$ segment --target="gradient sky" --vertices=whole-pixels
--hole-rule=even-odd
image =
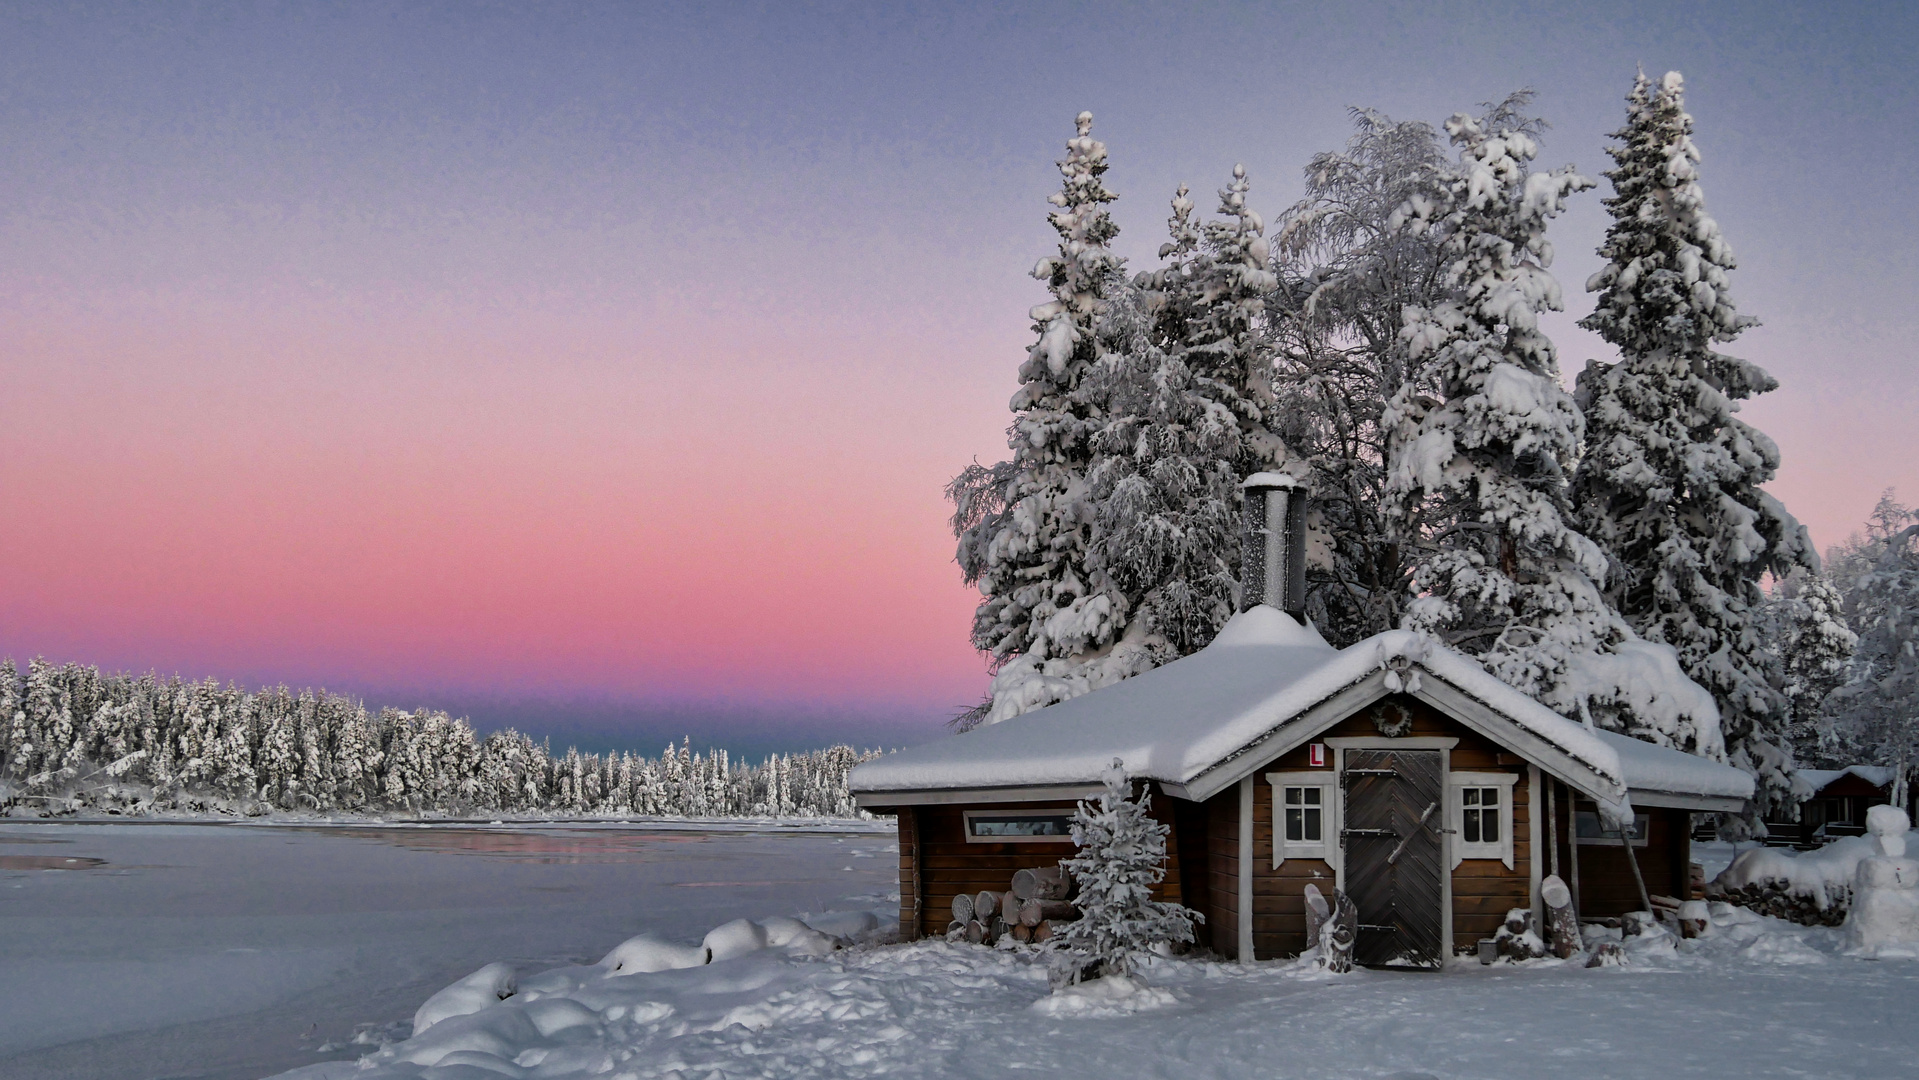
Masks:
[[[974,600],[953,567],[941,485],[972,458],[997,459],[1038,285],[1024,273],[1052,242],[1044,202],[1074,113],[1089,108],[1111,152],[1122,252],[1148,267],[1176,184],[1210,193],[1243,161],[1269,221],[1298,196],[1308,155],[1344,141],[1352,104],[1429,120],[1530,85],[1552,125],[1542,159],[1597,175],[1636,65],[1685,72],[1710,206],[1740,257],[1735,297],[1764,323],[1733,350],[1767,365],[1783,387],[1747,410],[1786,458],[1774,490],[1825,545],[1843,538],[1888,485],[1919,500],[1914,341],[1919,22],[1912,5],[1432,4],[1206,6],[406,5],[31,5],[0,7],[0,655],[341,688],[400,705],[431,704],[587,745],[654,745],[670,733],[742,748],[920,740],[985,687],[965,634]],[[1605,221],[1596,191],[1553,229],[1571,312],[1552,323],[1569,374],[1605,346],[1574,327]]]

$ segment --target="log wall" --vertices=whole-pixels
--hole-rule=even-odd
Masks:
[[[1574,906],[1582,919],[1613,917],[1644,908],[1623,849],[1615,844],[1599,845],[1587,843],[1578,846],[1579,884]],[[1648,809],[1648,846],[1634,849],[1649,895],[1687,899],[1691,817],[1688,811],[1657,807]],[[1572,883],[1569,845],[1571,808],[1563,786],[1558,801],[1558,831],[1555,838],[1559,853],[1561,877]],[[1595,803],[1578,796],[1576,810],[1596,813]]]
[[[901,891],[902,937],[943,935],[950,921],[952,899],[961,892],[975,894],[983,890],[1000,892],[1009,888],[1011,877],[1019,869],[1054,865],[1077,851],[1070,841],[1036,843],[968,843],[964,831],[964,811],[985,809],[996,810],[1039,809],[1072,811],[1076,804],[1070,801],[910,807],[897,809],[901,820]],[[1151,808],[1153,817],[1175,829],[1168,842],[1168,875],[1155,894],[1156,899],[1183,903],[1181,864],[1174,800],[1155,791]],[[916,935],[913,926],[911,895],[915,862],[908,856],[908,818],[916,829],[917,879],[921,897]]]

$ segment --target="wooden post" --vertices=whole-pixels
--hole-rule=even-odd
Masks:
[[[1547,878],[1541,888],[1541,895],[1547,909],[1547,932],[1553,954],[1561,959],[1568,959],[1583,946],[1570,892],[1563,880],[1555,875]]]
[[[1306,932],[1306,943],[1309,950],[1316,948],[1320,945],[1323,927],[1332,918],[1332,908],[1315,883],[1307,882],[1303,890],[1303,899],[1305,910]]]
[[[1568,806],[1567,824],[1568,852],[1573,911],[1576,922],[1580,917],[1583,907],[1580,890],[1580,874],[1578,856],[1578,840],[1576,824],[1576,799],[1569,791],[1567,802]]]
[[[1356,940],[1357,922],[1356,906],[1343,890],[1335,889],[1332,920],[1322,929],[1322,943],[1321,964],[1328,970],[1335,973],[1349,972],[1353,965],[1352,955]]]
[[[1240,802],[1238,852],[1238,960],[1242,963],[1251,963],[1255,960],[1253,937],[1253,850],[1254,780],[1249,775],[1240,782]]]
[[[1528,816],[1528,859],[1529,895],[1534,914],[1535,925],[1545,927],[1546,919],[1540,893],[1543,875],[1540,826],[1542,814],[1541,772],[1538,766],[1529,764],[1527,768]]]
[[[1554,779],[1548,781],[1547,794],[1547,816],[1550,823],[1549,856],[1549,875],[1557,877],[1559,873],[1558,835],[1555,791],[1559,782]]]
[[[1643,909],[1649,916],[1653,916],[1653,906],[1639,866],[1630,834],[1632,822],[1629,820],[1621,830],[1622,845],[1625,850],[1629,864],[1643,904]],[[1651,828],[1651,816],[1649,813],[1647,831],[1649,840]]]
[[[922,860],[917,812],[913,807],[901,807],[896,810],[903,863],[900,937],[904,940],[917,940],[922,936],[923,916],[923,891],[921,873]]]

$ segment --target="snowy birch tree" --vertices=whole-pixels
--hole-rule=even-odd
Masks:
[[[1273,239],[1278,281],[1267,326],[1279,400],[1273,426],[1299,455],[1330,550],[1328,565],[1309,567],[1308,613],[1328,641],[1344,646],[1399,625],[1410,597],[1408,556],[1420,521],[1384,512],[1389,431],[1382,423],[1387,403],[1412,384],[1421,368],[1411,361],[1402,331],[1406,308],[1432,309],[1445,295],[1441,231],[1399,227],[1406,207],[1438,205],[1452,169],[1431,124],[1393,120],[1374,110],[1354,110],[1354,133],[1343,149],[1314,156],[1306,169],[1306,195],[1285,214]]]
[[[1756,815],[1793,805],[1792,708],[1777,686],[1781,675],[1761,633],[1762,577],[1818,568],[1805,530],[1760,486],[1773,478],[1780,459],[1773,441],[1735,416],[1739,402],[1778,385],[1762,368],[1716,351],[1755,322],[1735,309],[1727,277],[1735,261],[1715,222],[1706,212],[1681,76],[1673,71],[1656,85],[1642,73],[1628,96],[1628,121],[1614,136],[1611,198],[1604,200],[1613,220],[1599,253],[1608,260],[1586,285],[1598,295],[1597,308],[1580,325],[1597,333],[1621,352],[1618,363],[1592,365],[1579,377],[1578,398],[1586,420],[1588,448],[1574,482],[1581,529],[1609,556],[1611,604],[1644,639],[1673,646],[1685,673],[1715,696],[1729,761],[1757,778]]]
[[[1082,112],[1060,168],[1064,184],[1049,200],[1055,208],[1048,218],[1060,237],[1056,253],[1038,261],[1032,276],[1046,283],[1053,298],[1031,310],[1036,339],[1019,371],[1021,385],[1009,404],[1016,416],[1009,430],[1010,459],[994,466],[969,467],[950,486],[961,571],[984,595],[974,620],[972,641],[997,667],[990,698],[975,717],[993,723],[1123,678],[1151,664],[1141,640],[1121,641],[1131,612],[1125,596],[1091,553],[1096,519],[1087,478],[1093,455],[1092,437],[1103,421],[1098,380],[1100,318],[1121,279],[1123,261],[1108,247],[1118,231],[1106,208],[1115,198],[1105,185],[1106,148],[1091,136],[1092,115]]]

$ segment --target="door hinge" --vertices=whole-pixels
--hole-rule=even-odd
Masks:
[[[1387,837],[1397,838],[1399,834],[1391,829],[1353,828],[1341,829],[1342,836]]]
[[[1360,923],[1356,925],[1356,929],[1364,931],[1383,932],[1388,932],[1397,933],[1398,927],[1391,925],[1384,925]]]

